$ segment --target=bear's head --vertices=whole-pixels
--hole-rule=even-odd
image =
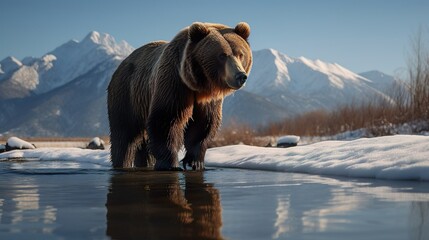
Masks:
[[[197,100],[203,101],[222,98],[232,92],[241,88],[245,84],[252,65],[252,53],[249,44],[247,40],[250,34],[250,28],[248,24],[243,22],[238,24],[234,29],[220,24],[200,23],[196,22],[188,28],[188,38],[180,68],[180,75],[185,84],[191,89],[197,92]]]

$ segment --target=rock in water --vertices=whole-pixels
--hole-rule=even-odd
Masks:
[[[98,137],[94,137],[89,143],[86,148],[89,149],[98,150],[96,149],[100,150],[104,150],[105,149],[104,145],[104,141]]]

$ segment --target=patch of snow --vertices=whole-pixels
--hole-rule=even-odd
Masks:
[[[30,90],[35,90],[39,83],[39,75],[36,69],[32,67],[24,65],[16,71],[13,74],[10,79],[11,82],[24,88]]]
[[[9,147],[23,149],[23,148],[28,149],[35,149],[35,147],[30,143],[19,138],[15,137],[11,137],[7,140],[7,144]]]
[[[41,59],[43,62],[47,63],[57,60],[56,56],[55,56],[51,54],[46,54],[48,55],[44,55]]]
[[[51,54],[46,54],[48,55],[44,55],[38,62],[38,64],[34,64],[33,66],[38,70],[39,74],[44,74],[42,73],[46,72],[54,66],[54,62],[58,59],[57,58],[56,56]]]

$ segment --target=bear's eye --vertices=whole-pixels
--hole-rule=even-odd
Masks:
[[[225,61],[227,58],[227,54],[223,53],[219,55],[219,59],[222,61]]]

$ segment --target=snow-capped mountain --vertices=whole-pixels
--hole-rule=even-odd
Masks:
[[[0,62],[0,132],[22,136],[83,136],[108,135],[106,89],[112,74],[123,59],[134,50],[127,42],[117,43],[111,35],[91,32],[81,41],[71,40],[39,58],[28,57],[20,61],[12,57],[6,58]],[[243,124],[253,127],[259,127],[294,115],[321,108],[329,110],[353,100],[357,101],[375,96],[388,97],[381,92],[390,82],[387,75],[382,78],[376,74],[363,76],[352,72],[337,64],[328,63],[318,60],[310,60],[303,57],[293,58],[272,49],[254,51],[254,66],[245,87],[225,99],[223,110],[223,126],[234,124]]]
[[[291,113],[299,113],[319,109],[332,110],[342,104],[357,102],[376,97],[388,98],[388,96],[381,92],[378,88],[388,83],[388,81],[378,84],[369,79],[359,75],[335,63],[327,63],[320,60],[311,60],[303,57],[297,58],[292,58],[273,49],[267,49],[254,52],[254,66],[246,86],[246,90],[264,97],[276,104],[285,107]]]
[[[0,91],[0,99],[19,98],[25,97],[34,94],[42,94],[63,85],[84,74],[102,62],[114,57],[122,59],[129,55],[134,49],[124,41],[117,43],[113,37],[108,34],[92,31],[80,42],[72,40],[62,45],[50,52],[40,58],[25,58],[22,63],[12,57],[8,57],[1,62],[2,66],[5,62],[5,68],[2,67],[4,77],[1,83],[0,88],[5,89],[14,89],[14,91]]]
[[[9,131],[15,135],[24,136],[100,136],[108,134],[106,91],[109,82],[114,71],[123,59],[117,58],[110,58],[99,64],[84,74],[76,78],[72,81],[47,93],[21,99],[0,101],[0,108],[5,110],[0,113],[0,132]]]

